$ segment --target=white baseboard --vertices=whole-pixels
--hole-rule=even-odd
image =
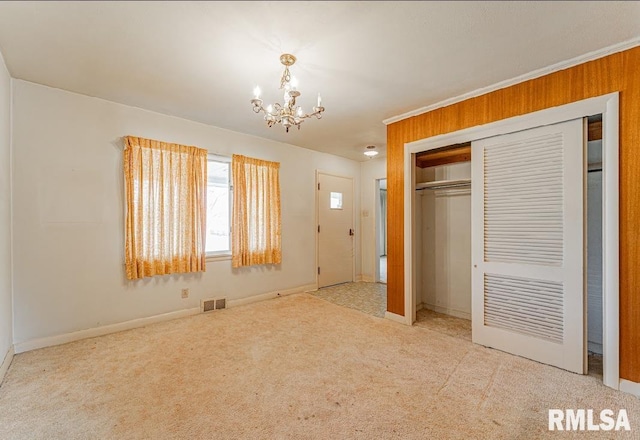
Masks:
[[[282,297],[297,293],[301,293],[309,291],[317,290],[317,286],[314,284],[309,284],[288,289],[275,291],[262,294],[255,295],[245,298],[230,300],[226,303],[228,308],[236,307],[262,301],[279,297]]]
[[[372,283],[376,282],[375,280],[375,276],[373,276],[364,274],[362,275],[361,276],[361,281],[364,282]]]
[[[452,316],[468,320],[471,320],[471,314],[468,312],[462,311],[455,309],[433,305],[427,303],[423,303],[423,308],[434,311],[438,313],[446,314]]]
[[[119,323],[58,335],[30,340],[15,344],[15,353],[21,353],[33,350],[67,343],[79,340],[100,336],[141,327],[151,324],[194,315],[200,313],[200,308],[196,307],[143,318],[136,319]]]
[[[623,392],[628,393],[640,398],[640,383],[638,383],[624,379],[620,379],[619,385],[619,390]]]
[[[385,313],[385,319],[386,319],[406,325],[412,325],[410,324],[409,324],[406,317],[387,311]]]
[[[14,344],[15,353],[22,353],[28,351],[67,343],[79,340],[101,336],[122,331],[141,327],[155,323],[191,316],[201,313],[200,307],[185,309],[167,313],[94,328],[82,330],[64,334],[30,340]],[[274,298],[316,289],[316,284],[311,284],[294,288],[261,294],[241,299],[227,301],[227,307],[229,308]]]
[[[0,385],[1,385],[13,359],[14,353],[14,345],[10,346],[8,352],[7,352],[1,365],[0,366]]]

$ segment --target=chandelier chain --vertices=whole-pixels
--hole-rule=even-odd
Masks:
[[[291,82],[291,77],[290,72],[288,66],[286,66],[281,78],[280,89],[284,89],[286,85]]]

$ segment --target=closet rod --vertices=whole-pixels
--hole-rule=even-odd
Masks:
[[[448,180],[428,182],[420,183],[416,184],[416,191],[427,189],[432,190],[442,189],[457,188],[470,187],[471,183],[470,179],[463,179],[461,180]]]
[[[602,162],[598,162],[596,163],[589,163],[588,166],[587,173],[596,172],[602,171],[603,167],[602,166]]]

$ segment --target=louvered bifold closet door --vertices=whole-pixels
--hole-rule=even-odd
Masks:
[[[584,240],[584,122],[580,119],[480,140],[472,143],[472,334],[474,342],[579,373],[585,373],[584,350]]]

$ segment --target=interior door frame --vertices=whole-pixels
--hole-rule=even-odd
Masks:
[[[352,214],[352,221],[351,223],[354,230],[352,261],[352,282],[356,280],[356,242],[359,232],[356,228],[355,215],[356,217],[355,181],[354,177],[337,174],[316,169],[314,190],[315,194],[315,223],[314,227],[315,231],[315,245],[316,249],[315,256],[315,282],[316,290],[319,290],[319,278],[317,269],[319,266],[319,234],[317,228],[319,224],[319,191],[318,187],[320,182],[320,175],[324,175],[333,177],[344,178],[351,181],[352,193],[352,201],[353,205]]]
[[[374,239],[375,246],[374,247],[374,275],[373,282],[378,283],[380,282],[380,254],[381,244],[379,239],[381,231],[380,222],[382,216],[382,212],[380,198],[380,180],[386,180],[386,176],[384,177],[374,178],[374,215],[373,213],[374,231],[375,234]],[[387,216],[387,222],[388,220],[388,214]],[[384,284],[386,285],[386,280]]]
[[[404,144],[404,317],[394,316],[394,320],[401,320],[408,325],[412,325],[415,319],[416,286],[414,264],[415,247],[412,242],[415,230],[415,190],[415,157],[417,153],[453,144],[468,142],[485,138],[598,114],[602,114],[603,137],[603,241],[602,245],[603,261],[603,385],[620,390],[621,383],[619,373],[620,354],[619,343],[619,92],[612,93],[489,123]]]
[[[373,216],[374,228],[374,253],[373,258],[374,266],[374,273],[373,282],[376,283],[380,281],[380,244],[379,240],[380,236],[380,222],[381,214],[380,191],[380,179],[374,179],[374,212]]]

